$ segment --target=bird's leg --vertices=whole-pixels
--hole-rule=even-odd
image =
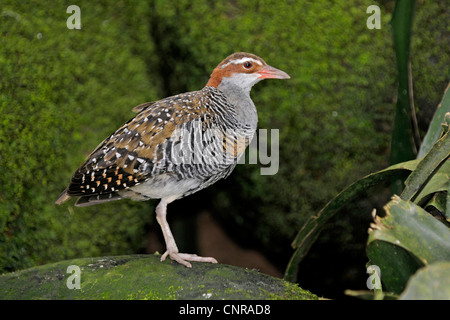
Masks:
[[[167,211],[167,205],[171,202],[177,198],[163,198],[160,202],[156,208],[156,217],[159,224],[162,230],[164,238],[166,245],[166,252],[161,256],[161,261],[165,260],[167,256],[181,264],[189,268],[193,267],[188,261],[208,262],[213,263],[217,263],[217,260],[211,257],[203,257],[192,254],[179,253],[175,240],[171,231],[168,223],[166,219]]]

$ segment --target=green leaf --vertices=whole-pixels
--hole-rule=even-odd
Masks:
[[[450,221],[450,180],[448,185],[447,192],[447,200],[446,205],[445,218],[448,220],[446,221]]]
[[[424,158],[418,163],[417,167],[405,182],[405,188],[400,197],[405,200],[410,200],[415,201],[417,197],[423,189],[428,181],[430,181],[433,176],[449,157],[450,153],[450,132],[447,132],[443,137],[438,140]]]
[[[375,217],[376,224],[372,224],[367,246],[367,253],[372,263],[380,267],[382,281],[386,289],[398,294],[402,292],[410,276],[420,267],[439,261],[450,261],[450,233],[449,228],[440,222],[420,207],[409,201],[405,201],[395,195],[392,201],[385,206],[386,214],[385,218]]]
[[[422,264],[404,249],[388,242],[376,240],[369,243],[366,248],[366,252],[371,264],[375,264],[380,268],[381,274],[381,280],[386,291],[392,292],[399,295],[404,289],[408,280],[423,264]]]
[[[391,24],[397,63],[398,79],[398,95],[392,135],[390,160],[392,164],[403,162],[415,158],[415,148],[413,140],[413,131],[414,127],[411,126],[412,121],[415,117],[412,95],[412,81],[410,69],[410,40],[414,14],[415,0],[396,0]]]
[[[434,195],[428,203],[423,207],[426,209],[429,207],[433,207],[440,212],[443,213],[446,211],[446,205],[447,197],[446,193],[440,192],[436,193]],[[427,211],[431,212],[428,210],[427,210]]]
[[[416,274],[411,277],[404,292],[400,296],[400,300],[450,300],[450,262],[436,262],[418,270]]]
[[[385,208],[387,215],[383,218],[376,217],[375,230],[369,234],[368,244],[375,240],[380,240],[388,242],[400,247],[406,250],[412,254],[425,265],[434,262],[443,260],[450,261],[450,232],[448,227],[436,219],[423,209],[410,201],[403,201],[399,196],[394,196],[392,201],[387,204]]]
[[[403,200],[395,195],[393,200],[385,206],[386,216],[383,218],[375,217],[376,224],[371,224],[372,232],[370,233],[366,250],[370,261],[380,267],[382,281],[387,290],[400,294],[404,289],[408,280],[414,273],[419,268],[430,263],[443,260],[450,261],[450,232],[448,228],[420,207],[411,202]]]
[[[442,100],[438,106],[436,110],[432,120],[429,126],[429,128],[424,138],[417,156],[417,158],[421,158],[425,156],[429,152],[436,141],[440,138],[442,131],[442,125],[445,121],[445,114],[450,111],[450,83],[446,89],[443,96]]]
[[[406,173],[414,170],[419,161],[418,159],[391,166],[385,169],[367,176],[355,182],[340,193],[334,198],[318,213],[310,217],[300,230],[291,245],[295,250],[289,262],[285,272],[285,279],[295,282],[297,275],[299,262],[301,262],[319,235],[321,230],[325,223],[339,211],[345,204],[354,199],[371,187],[376,185],[381,182],[396,176],[404,175]]]
[[[427,200],[428,196],[429,196],[438,192],[447,191],[450,178],[450,161],[446,161],[438,170],[417,195],[414,202],[420,205],[425,201],[422,200]]]

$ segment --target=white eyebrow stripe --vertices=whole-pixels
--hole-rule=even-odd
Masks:
[[[220,69],[222,69],[226,67],[231,64],[240,64],[245,62],[250,61],[257,63],[260,65],[262,65],[261,61],[252,58],[246,57],[243,58],[235,60],[232,60],[220,67]]]

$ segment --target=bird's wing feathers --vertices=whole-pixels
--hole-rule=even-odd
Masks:
[[[133,112],[138,113],[142,111],[148,107],[156,103],[154,102],[147,102],[142,104],[141,104],[137,106],[132,109]]]
[[[206,123],[212,118],[204,115],[209,115],[207,98],[198,91],[178,95],[155,102],[138,106],[140,112],[99,145],[91,154],[86,161],[74,174],[66,193],[71,196],[82,196],[109,193],[114,192],[134,186],[144,181],[154,174],[156,169],[158,174],[168,170],[167,166],[158,166],[159,161],[164,157],[164,151],[160,147],[166,140],[173,139],[173,135],[176,129],[197,119]]]

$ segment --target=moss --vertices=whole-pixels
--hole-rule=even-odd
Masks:
[[[126,256],[91,258],[69,260],[19,271],[0,276],[0,285],[1,291],[0,298],[5,299],[122,299],[161,300],[186,299],[317,299],[314,295],[304,290],[300,289],[297,285],[250,270],[224,265],[194,263],[192,270],[170,261],[164,262],[159,262],[159,256],[153,255],[133,255]],[[76,264],[80,269],[80,289],[68,289],[67,282],[72,273],[67,273],[67,267]]]
[[[66,8],[70,4],[41,2],[30,5],[25,2],[3,1],[0,10],[0,93],[0,185],[0,273],[43,263],[81,256],[134,252],[141,248],[144,226],[151,211],[149,205],[121,203],[80,210],[69,204],[59,207],[53,203],[68,183],[71,175],[93,148],[132,115],[131,109],[142,101],[155,100],[156,93],[148,79],[144,62],[136,53],[142,51],[142,43],[148,43],[148,34],[137,21],[145,19],[145,4],[126,6],[122,3],[113,8],[101,3],[81,4],[82,30],[70,30],[66,28]],[[146,45],[146,53],[151,53],[151,45]],[[138,35],[129,34],[140,31]]]

